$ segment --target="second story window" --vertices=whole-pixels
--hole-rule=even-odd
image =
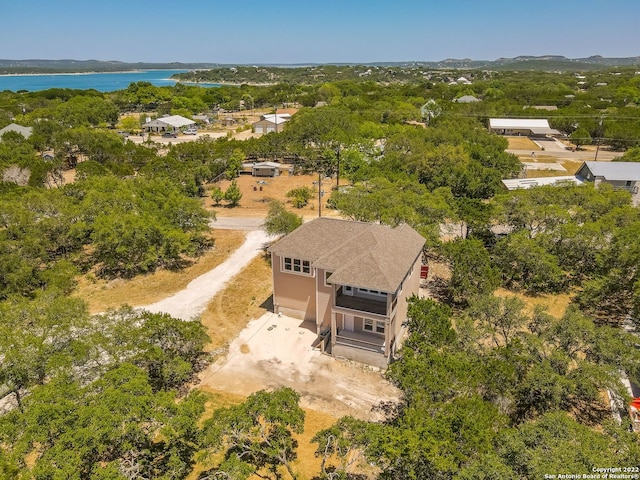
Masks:
[[[297,259],[289,257],[283,257],[283,270],[291,272],[303,274],[307,275],[311,275],[311,270],[310,261]]]

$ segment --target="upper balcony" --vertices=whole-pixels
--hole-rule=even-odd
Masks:
[[[338,294],[335,303],[337,307],[384,316],[387,315],[387,304],[386,300],[378,300],[352,295]]]

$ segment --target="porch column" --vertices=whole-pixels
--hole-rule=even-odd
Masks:
[[[390,347],[390,333],[391,325],[390,318],[386,316],[385,321],[385,357],[387,358],[389,357]]]
[[[336,340],[337,331],[336,320],[336,314],[333,310],[331,313],[331,342],[332,350],[333,352],[333,347],[335,346]]]

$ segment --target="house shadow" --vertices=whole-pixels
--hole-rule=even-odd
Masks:
[[[273,294],[272,294],[264,300],[260,305],[260,309],[261,307],[269,312],[274,313],[274,309]]]

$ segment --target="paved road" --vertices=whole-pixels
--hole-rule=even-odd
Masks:
[[[264,218],[254,217],[218,217],[210,222],[210,226],[215,229],[226,229],[248,231],[252,231],[261,229],[264,222]]]
[[[564,150],[546,151],[542,151],[535,152],[537,156],[551,157],[564,160],[585,161],[593,161],[595,157],[595,152],[591,151],[579,151],[573,152],[569,150]],[[603,150],[598,151],[598,161],[611,161],[622,156],[622,152],[614,152]],[[521,150],[507,149],[506,151],[520,157],[525,156],[531,156],[531,150]]]

